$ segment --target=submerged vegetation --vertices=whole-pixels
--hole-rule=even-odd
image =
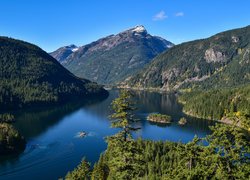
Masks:
[[[171,116],[163,114],[155,113],[150,114],[147,118],[147,120],[153,122],[166,124],[164,123],[169,124],[171,123]]]
[[[190,142],[186,144],[160,141],[158,142],[139,139],[136,140],[132,138],[130,131],[126,131],[129,125],[128,113],[131,109],[128,102],[129,97],[124,90],[119,97],[112,103],[116,105],[115,113],[112,115],[117,118],[115,126],[122,130],[115,135],[107,138],[108,148],[100,157],[98,162],[91,169],[88,162],[82,162],[75,170],[68,174],[66,178],[77,179],[157,179],[243,179],[250,179],[250,146],[249,135],[242,129],[237,126],[236,121],[232,125],[218,124],[211,128],[212,134],[202,139],[196,137]],[[209,145],[203,146],[205,140]]]

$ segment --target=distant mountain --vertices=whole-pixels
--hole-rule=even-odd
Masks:
[[[76,98],[82,98],[84,100],[91,96],[104,95],[108,93],[100,86],[85,79],[78,78],[67,70],[57,62],[58,61],[38,47],[29,43],[5,37],[0,37],[0,109],[16,109],[24,106],[37,105],[56,103],[67,101]]]
[[[133,28],[120,33],[116,35],[111,35],[86,45],[79,47],[74,52],[75,47],[67,46],[59,49],[49,54],[55,58],[65,67],[69,70],[76,75],[80,77],[85,77],[93,81],[103,84],[112,84],[123,81],[126,78],[136,72],[150,62],[152,58],[153,58],[165,50],[173,46],[174,44],[162,38],[148,34],[146,30],[143,26],[137,26]]]
[[[126,82],[121,85],[123,86],[137,88],[157,88],[163,90],[171,90],[191,88],[199,88],[206,89],[226,87],[233,87],[245,84],[250,83],[250,26],[247,27],[223,32],[206,39],[198,40],[177,45],[169,50],[164,52],[158,56],[149,64],[137,74],[136,74],[131,77],[127,78]]]
[[[63,62],[66,58],[79,49],[77,46],[72,44],[72,45],[62,47],[55,51],[51,53],[50,54],[56,59],[60,62]]]

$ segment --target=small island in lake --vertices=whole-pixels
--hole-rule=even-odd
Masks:
[[[184,117],[180,118],[180,120],[178,122],[178,124],[182,126],[186,125],[187,121],[188,120]]]
[[[147,120],[153,122],[166,124],[170,124],[171,122],[171,116],[157,113],[154,113],[150,114],[147,118]]]

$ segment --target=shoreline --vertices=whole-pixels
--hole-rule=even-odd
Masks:
[[[175,90],[168,90],[160,88],[136,88],[120,86],[116,86],[110,89],[112,89],[116,88],[117,89],[128,89],[138,91],[145,91],[161,93],[177,93],[177,94],[181,91]],[[229,125],[233,125],[234,123],[230,118],[225,116],[218,120],[219,119],[214,119],[210,117],[208,117],[204,118],[194,114],[190,112],[188,112],[182,109],[182,112],[186,115],[194,118],[203,119],[210,121],[212,121]],[[178,97],[177,100],[177,102],[183,106],[185,105],[185,102],[180,101]],[[249,131],[248,129],[242,127],[240,123],[240,122],[236,124],[237,127],[248,130]],[[165,124],[170,124],[168,123],[160,122],[149,120],[151,122]]]
[[[209,118],[204,118],[197,115],[195,115],[186,111],[182,110],[182,111],[184,114],[194,118],[204,119],[210,121],[212,121],[225,124],[229,125],[233,125],[235,123],[231,120],[229,120],[231,119],[225,116],[223,116],[220,120]],[[244,129],[246,129],[242,127],[240,123],[240,122],[235,125],[240,128]]]

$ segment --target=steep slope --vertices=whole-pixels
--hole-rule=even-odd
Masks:
[[[185,93],[178,97],[179,101],[183,104],[183,109],[186,114],[201,118],[208,119],[212,119],[219,120],[226,116],[229,120],[233,116],[239,118],[243,121],[245,120],[245,127],[250,127],[250,84],[245,85],[235,88],[227,88],[215,89],[207,91],[194,91],[187,93]]]
[[[118,34],[109,36],[98,40],[90,44],[80,47],[65,58],[60,58],[63,57],[58,55],[62,49],[61,48],[50,54],[54,57],[65,67],[71,71],[71,72],[80,77],[85,77],[93,81],[104,84],[113,84],[119,82],[123,80],[130,75],[136,72],[140,69],[146,64],[150,62],[155,56],[174,45],[170,42],[165,40],[159,37],[148,34],[146,30],[143,26],[136,26],[136,27],[125,31]]]
[[[86,97],[94,95],[105,95],[106,91],[101,87],[96,84],[84,79],[77,78],[71,73],[58,63],[55,59],[38,47],[29,43],[5,37],[0,37],[0,109],[18,108],[30,105],[37,105],[62,102],[71,99],[71,98]]]
[[[60,63],[64,61],[65,59],[79,49],[78,48],[77,46],[72,44],[72,45],[62,47],[55,51],[49,54],[52,56],[60,62]]]
[[[250,26],[247,27],[223,32],[209,38],[201,40],[198,40],[177,45],[156,57],[151,63],[137,74],[127,79],[127,82],[122,85],[123,86],[137,88],[158,88],[164,90],[174,90],[182,88],[200,88],[207,89],[219,87],[231,87],[243,84],[250,83]]]

